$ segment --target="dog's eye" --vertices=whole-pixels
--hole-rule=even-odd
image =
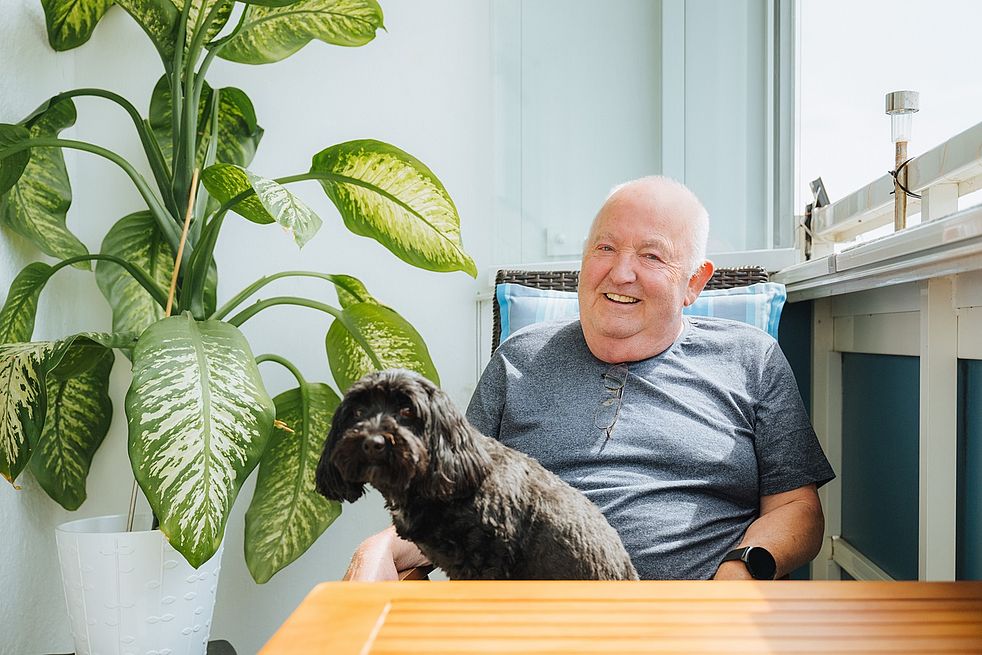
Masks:
[[[360,408],[356,408],[353,413],[354,417],[361,419],[364,413],[362,409]]]
[[[399,414],[402,418],[409,419],[415,419],[415,413],[412,408],[408,407],[403,407],[405,408],[400,409]]]

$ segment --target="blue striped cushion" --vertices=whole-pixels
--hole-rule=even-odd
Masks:
[[[703,291],[694,303],[682,312],[687,315],[719,317],[744,322],[767,332],[776,339],[782,309],[786,299],[786,292],[783,284],[768,282],[728,289]],[[513,331],[538,322],[578,317],[578,302],[576,292],[541,290],[513,283],[503,283],[496,286],[496,296],[501,318],[501,340],[506,339]]]

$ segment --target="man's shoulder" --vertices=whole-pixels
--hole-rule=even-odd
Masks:
[[[704,345],[713,349],[734,349],[759,351],[765,352],[776,343],[775,339],[764,330],[740,321],[718,317],[696,316],[686,316],[690,326],[690,333],[686,341],[698,345]]]

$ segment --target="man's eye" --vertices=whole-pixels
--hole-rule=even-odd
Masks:
[[[405,407],[399,410],[399,414],[402,418],[409,419],[415,419],[415,413],[412,408]]]
[[[656,254],[651,253],[647,253],[642,255],[643,258],[653,261],[660,261],[660,257]]]
[[[597,250],[605,252],[611,252],[615,249],[612,246],[608,245],[602,245],[598,246]]]

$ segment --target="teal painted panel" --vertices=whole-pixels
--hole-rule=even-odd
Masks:
[[[959,360],[958,399],[958,489],[956,543],[956,578],[963,580],[982,580],[982,360]]]
[[[812,323],[813,301],[785,303],[779,325],[778,341],[795,375],[799,390],[810,416],[812,411],[811,392],[811,371]]]
[[[895,579],[912,581],[918,577],[918,451],[919,413],[919,358],[911,357],[844,353],[842,357],[843,399],[842,451],[842,534],[845,539]]]
[[[779,327],[778,341],[791,367],[796,379],[799,391],[810,416],[812,412],[811,387],[811,369],[812,321],[813,301],[786,303],[782,311]],[[789,577],[794,580],[806,580],[811,578],[809,564],[792,571]]]

